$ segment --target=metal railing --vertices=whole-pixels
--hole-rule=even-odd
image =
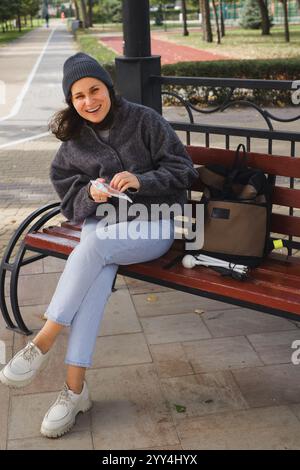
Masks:
[[[172,121],[169,122],[176,131],[186,131],[186,144],[189,145],[191,133],[201,133],[205,135],[205,146],[210,147],[210,135],[223,135],[225,139],[224,144],[226,149],[230,149],[230,137],[244,137],[246,140],[247,151],[251,151],[251,139],[265,139],[268,143],[268,153],[273,154],[273,141],[277,140],[284,141],[290,144],[290,156],[295,156],[295,144],[300,142],[300,107],[295,106],[295,116],[288,118],[284,118],[280,117],[249,100],[237,100],[233,98],[234,91],[238,89],[284,90],[294,92],[296,88],[292,88],[295,82],[287,80],[283,81],[245,79],[215,78],[174,77],[152,76],[153,83],[158,83],[162,86],[166,85],[204,87],[213,87],[224,88],[229,90],[223,104],[207,109],[197,108],[177,93],[163,90],[162,95],[167,95],[172,96],[177,99],[186,110],[190,122]],[[254,109],[259,113],[264,120],[266,125],[266,129],[252,128],[248,128],[236,126],[213,125],[194,123],[193,111],[200,114],[205,115],[224,111],[237,105]],[[299,132],[291,131],[275,130],[272,122],[279,122],[286,123],[299,121]]]
[[[186,112],[189,121],[169,121],[174,130],[186,132],[186,145],[191,145],[191,134],[203,134],[205,146],[211,147],[211,136],[224,136],[223,148],[230,149],[232,138],[241,138],[240,142],[245,143],[248,152],[252,150],[252,139],[259,139],[267,142],[267,152],[262,153],[273,154],[273,141],[285,142],[289,148],[289,157],[300,157],[300,147],[298,156],[296,150],[296,144],[300,144],[300,106],[294,106],[293,117],[279,117],[280,111],[271,111],[251,101],[235,99],[234,94],[236,89],[263,90],[284,90],[293,93],[297,90],[295,83],[291,81],[244,79],[193,77],[152,76],[153,83],[158,84],[162,87],[162,96],[171,96],[177,99]],[[201,123],[195,123],[194,114],[200,114],[205,117],[214,113],[223,112],[238,105],[240,107],[247,107],[255,110],[263,120],[265,124],[265,129],[236,126]],[[179,86],[183,88],[188,86],[199,87],[219,87],[228,89],[223,103],[214,107],[202,108],[196,107],[178,93],[163,89],[168,85]],[[274,123],[294,123],[299,121],[299,132],[294,130],[280,130],[274,129]],[[300,243],[294,240],[293,236],[288,236],[288,254],[292,254],[292,249],[300,249]],[[295,185],[295,178],[289,178],[286,186],[293,189]],[[288,215],[294,216],[294,208],[288,207]],[[270,181],[275,185],[275,177],[269,176]],[[300,80],[296,83],[300,87]]]

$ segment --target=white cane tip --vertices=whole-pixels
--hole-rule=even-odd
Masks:
[[[192,268],[196,265],[196,261],[192,255],[185,255],[183,259],[182,258],[182,263],[185,268]]]

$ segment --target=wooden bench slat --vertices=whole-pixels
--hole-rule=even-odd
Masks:
[[[62,222],[61,225],[63,227],[70,229],[70,230],[81,231],[82,227],[83,224],[81,223],[76,224],[71,222],[72,221],[64,221],[66,222]]]
[[[256,153],[249,153],[248,163],[250,167],[258,168],[269,174],[290,177],[300,178],[300,158]],[[195,165],[204,165],[210,163],[218,163],[226,166],[230,166],[234,163],[235,151],[215,148],[210,148],[195,146],[187,146],[186,148]]]
[[[64,227],[57,226],[53,226],[51,227],[47,227],[43,229],[43,233],[44,233],[55,236],[60,236],[60,237],[78,241],[80,241],[80,234],[81,232],[74,230],[68,229]]]
[[[119,273],[131,276],[137,275],[152,282],[155,280],[164,281],[172,285],[205,293],[206,292],[230,299],[245,301],[255,305],[259,304],[274,309],[283,310],[300,315],[300,278],[295,275],[300,269],[300,264],[295,265],[290,262],[269,259],[266,264],[253,271],[250,279],[243,282],[224,277],[208,268],[198,266],[193,269],[185,269],[180,262],[169,269],[163,269],[164,264],[178,256],[179,250],[171,249],[167,254],[160,258],[146,263],[141,263],[128,266],[120,266]],[[34,248],[43,249],[47,251],[67,255],[77,246],[77,241],[42,233],[36,233],[26,235],[26,243]]]
[[[298,189],[287,188],[283,187],[275,186],[273,190],[272,197],[272,203],[278,205],[284,206],[287,207],[300,208],[300,190]]]
[[[78,243],[77,241],[43,233],[35,232],[37,233],[30,233],[25,236],[25,242],[26,246],[49,251],[53,252],[55,255],[55,252],[68,256],[77,245]]]
[[[272,213],[271,226],[271,232],[287,235],[291,235],[299,237],[300,235],[300,217],[294,216],[288,216],[288,215]]]
[[[270,282],[253,279],[253,280],[241,282],[231,279],[225,278],[214,272],[210,268],[199,267],[189,270],[185,269],[179,264],[169,270],[163,269],[161,259],[157,259],[148,263],[137,264],[119,268],[121,274],[129,276],[135,274],[144,279],[154,283],[156,278],[178,287],[209,293],[221,296],[224,298],[237,300],[250,303],[255,306],[261,306],[284,311],[299,315],[300,313],[300,293],[298,289],[293,292],[288,292],[279,285],[275,285]]]

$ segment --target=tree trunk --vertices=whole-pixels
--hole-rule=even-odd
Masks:
[[[289,29],[288,14],[288,7],[287,0],[280,0],[282,1],[284,16],[284,25],[285,37],[285,41],[288,42],[290,41]]]
[[[217,44],[220,44],[221,42],[221,38],[219,25],[218,16],[215,0],[212,0],[213,9],[214,13],[216,27],[217,37]]]
[[[80,13],[79,9],[78,2],[79,1],[75,0],[75,12],[76,20],[80,20]]]
[[[223,0],[219,0],[220,16],[221,32],[221,37],[224,37],[225,35],[225,27],[223,11]]]
[[[186,6],[186,2],[185,0],[181,0],[182,11],[183,23],[183,35],[188,37],[189,33],[187,26],[187,17]]]
[[[17,26],[20,33],[22,29],[21,28],[21,18],[19,10],[17,13]]]
[[[269,35],[270,33],[270,22],[268,10],[267,0],[257,0],[260,10],[261,17],[262,21],[262,35]]]
[[[209,42],[209,43],[213,42],[213,37],[210,18],[210,15],[209,0],[200,0],[200,6],[202,17],[202,21],[203,39],[205,42]]]
[[[84,29],[89,27],[87,13],[85,0],[80,0],[82,16],[83,24]]]
[[[93,13],[92,9],[93,5],[93,0],[88,0],[88,15],[89,27],[92,27],[93,25]]]
[[[33,27],[33,18],[31,14],[30,13],[30,17],[31,27]]]

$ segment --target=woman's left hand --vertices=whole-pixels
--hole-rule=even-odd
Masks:
[[[111,179],[110,186],[114,189],[116,189],[122,192],[123,192],[130,188],[133,188],[138,190],[140,187],[140,183],[136,176],[133,174],[129,172],[125,171],[118,173]]]

